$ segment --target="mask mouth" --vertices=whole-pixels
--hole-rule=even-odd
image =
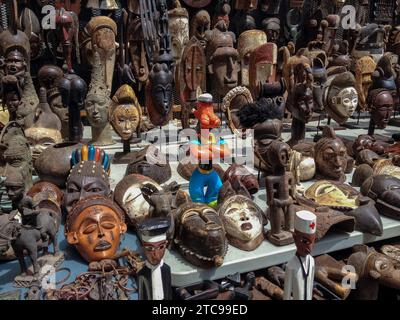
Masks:
[[[241,229],[242,231],[246,231],[251,230],[253,226],[252,225],[250,222],[247,222],[241,225]]]
[[[99,242],[94,249],[95,252],[104,251],[110,249],[112,245],[107,241],[103,240],[100,240]]]

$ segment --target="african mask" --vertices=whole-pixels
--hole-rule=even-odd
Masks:
[[[81,122],[80,110],[83,109],[84,103],[85,98],[87,93],[87,85],[85,81],[74,73],[66,73],[63,78],[59,80],[58,84],[58,88],[61,95],[62,101],[63,106],[66,111],[54,111],[57,115],[60,114],[63,116],[62,125],[67,120],[64,118],[68,117],[68,140],[73,142],[77,142],[81,141],[83,134],[83,126]],[[54,93],[48,93],[51,95]],[[64,137],[63,130],[62,132]]]
[[[169,24],[169,31],[171,36],[172,52],[176,65],[180,62],[184,48],[189,41],[189,16],[187,10],[184,8],[174,8],[168,12]]]
[[[67,217],[65,228],[65,235],[68,243],[74,246],[80,254],[87,262],[98,261],[105,259],[113,259],[119,247],[120,241],[120,236],[126,232],[127,228],[124,219],[124,215],[121,209],[111,200],[102,196],[92,196],[76,203]]]
[[[353,114],[357,107],[358,103],[358,96],[357,92],[355,88],[355,79],[351,72],[345,72],[333,76],[329,78],[325,86],[324,93],[324,105],[327,112],[330,117],[340,124],[344,124],[351,115]]]
[[[23,76],[27,69],[27,65],[25,61],[25,58],[22,53],[17,50],[12,50],[5,56],[4,63],[4,67],[5,75],[13,75],[17,77],[18,78],[23,78]]]
[[[58,85],[63,77],[63,71],[59,67],[52,65],[44,65],[38,72],[38,78],[40,86],[46,88],[48,102],[52,111],[57,115],[61,122],[61,132],[63,139],[67,140],[69,137],[69,120],[68,109],[67,105],[63,105],[62,97]]]
[[[355,58],[360,58],[369,54],[377,63],[382,56],[384,52],[384,39],[385,31],[383,26],[379,26],[375,23],[371,23],[361,28],[353,50],[352,55]]]
[[[73,56],[72,58],[73,47],[75,50],[75,56],[78,63],[80,63],[79,40],[78,38],[79,34],[79,20],[78,15],[74,12],[61,9],[62,10],[57,10],[56,19],[56,28],[55,33],[48,33],[47,37],[47,42],[51,42],[50,50],[52,54],[58,58],[63,59],[67,66],[67,70],[69,74],[73,72],[72,66]]]
[[[356,83],[356,87],[359,99],[359,103],[361,110],[367,109],[367,98],[369,89],[372,83],[372,79],[371,77],[376,67],[376,62],[369,56],[365,56],[358,59],[357,58],[355,71]]]
[[[87,117],[92,129],[92,144],[97,145],[108,145],[116,143],[112,140],[110,126],[108,120],[109,113],[108,109],[111,101],[110,96],[110,92],[104,81],[104,65],[101,63],[99,54],[96,52],[96,46],[94,55],[95,59],[95,63],[92,69],[92,75],[88,93],[87,94],[85,104],[85,109],[87,113]]]
[[[317,174],[321,177],[331,180],[338,180],[344,183],[345,179],[344,171],[347,165],[347,150],[344,144],[340,138],[337,138],[333,128],[329,127],[325,127],[323,130],[323,136],[315,145],[314,149]]]
[[[232,89],[238,85],[238,73],[240,69],[238,62],[239,55],[237,50],[233,46],[233,39],[230,33],[226,32],[218,32],[216,29],[211,39],[207,46],[207,51],[211,54],[208,63],[208,70],[211,80],[212,96],[223,97]]]
[[[324,62],[319,58],[314,58],[313,63],[312,69],[313,81],[313,94],[315,105],[315,110],[323,110],[324,106],[323,101],[323,91],[325,84],[327,80],[327,73]]]
[[[66,185],[66,192],[64,198],[64,205],[69,213],[74,204],[81,200],[93,195],[100,195],[110,197],[112,193],[110,186],[108,174],[104,169],[101,163],[97,161],[81,161],[72,168],[68,177]]]
[[[202,49],[201,44],[197,38],[192,37],[189,42],[184,49],[180,66],[180,77],[179,81],[180,89],[180,95],[181,101],[187,102],[190,101],[192,102],[197,100],[196,94],[200,89],[204,92],[206,88],[205,86],[206,74],[206,60],[203,48]]]
[[[204,49],[206,45],[206,31],[210,30],[211,19],[209,13],[205,10],[201,10],[197,12],[193,18],[193,23],[191,24],[190,37],[195,37],[200,43],[203,48]]]
[[[357,208],[359,206],[358,199],[359,192],[353,188],[346,184],[331,181],[323,180],[319,180],[313,184],[306,190],[304,194],[306,198],[312,200],[321,206],[327,206],[333,209],[344,210],[348,210]]]
[[[383,56],[378,62],[376,66],[376,69],[372,75],[372,85],[370,89],[385,89],[391,92],[394,100],[395,105],[399,105],[399,96],[398,98],[396,79],[397,75],[395,69],[399,70],[398,69],[398,56],[387,51]]]
[[[222,103],[222,109],[225,113],[228,120],[229,126],[233,133],[239,136],[239,137],[243,137],[242,127],[239,118],[237,114],[240,109],[245,105],[253,102],[252,96],[249,90],[245,87],[236,87],[228,92],[225,96]]]
[[[374,89],[369,92],[368,98],[368,102],[371,110],[371,123],[380,129],[384,129],[388,122],[393,110],[394,104],[393,98],[391,92],[385,89]],[[369,132],[369,134],[373,134],[373,132]]]
[[[15,76],[7,75],[8,76],[3,76],[1,81],[3,97],[2,98],[3,109],[7,109],[10,116],[10,121],[16,121],[16,115],[21,98],[22,94],[22,91],[19,85],[18,80]]]
[[[125,84],[118,89],[113,98],[111,104],[110,109],[110,113],[109,117],[111,124],[114,129],[122,139],[126,141],[131,139],[131,138],[135,132],[139,136],[142,113],[141,115],[141,108],[138,101],[135,93],[129,85]]]
[[[6,178],[4,184],[8,197],[12,202],[13,209],[17,209],[19,201],[20,202],[21,201],[25,194],[27,189],[26,184],[23,177],[20,172],[19,172],[15,170],[10,171],[6,173]]]
[[[138,151],[132,152],[131,160],[128,165],[126,169],[125,175],[134,174],[140,174],[148,177],[156,181],[157,183],[162,184],[169,180],[171,177],[171,168],[166,156],[157,148],[153,145],[145,147],[144,149]]]
[[[204,204],[190,202],[180,206],[177,211],[175,223],[176,229],[176,235],[174,242],[180,252],[188,261],[196,266],[204,268],[218,267],[222,265],[225,256],[228,248],[228,244],[225,235],[225,231],[221,220],[216,211],[212,208]]]
[[[16,76],[19,80],[23,87],[23,79],[24,73],[30,71],[30,55],[31,51],[28,36],[23,32],[17,29],[15,33],[9,29],[0,34],[0,56],[4,57],[4,71],[5,75],[12,75]]]
[[[32,158],[34,162],[44,150],[53,145],[62,142],[61,131],[50,128],[38,127],[32,127],[25,130],[25,134],[31,147],[32,153]]]
[[[249,63],[249,83],[250,89],[254,97],[256,97],[259,90],[256,89],[260,88],[263,84],[267,83],[271,84],[276,82],[276,76],[277,54],[277,48],[276,44],[272,43],[265,43],[255,48],[250,52]]]
[[[171,71],[166,63],[158,63],[154,64],[149,76],[149,81],[146,90],[146,107],[149,114],[150,121],[157,126],[165,125],[169,120],[172,105],[173,75]]]
[[[92,66],[92,67],[96,67],[96,61],[94,57],[94,46],[96,46],[100,57],[100,61],[104,68],[103,80],[109,90],[111,90],[114,71],[116,51],[116,44],[115,39],[117,32],[117,25],[111,18],[104,16],[99,16],[97,17],[93,17],[85,27],[85,33],[90,38],[90,42],[86,42],[86,47],[83,43],[87,58]]]
[[[263,31],[259,30],[248,30],[241,33],[238,39],[238,45],[237,45],[241,67],[241,85],[248,87],[249,85],[249,71],[251,70],[250,65],[250,58],[252,51],[262,45],[267,44],[267,39],[266,35]]]
[[[263,212],[260,207],[251,200],[241,195],[236,195],[230,197],[224,201],[218,211],[226,232],[226,236],[230,244],[242,250],[251,251],[255,249],[260,245],[264,238],[263,231],[262,220]]]
[[[139,174],[128,174],[116,185],[114,192],[114,200],[124,211],[128,219],[127,224],[136,226],[140,222],[149,217],[149,213],[150,205],[143,196],[142,191],[143,187],[148,189],[151,184],[151,189],[156,189],[162,192],[162,189],[160,185],[150,178]]]
[[[376,175],[369,178],[365,181],[361,187],[361,191],[363,195],[367,196],[373,199],[376,203],[375,205],[379,213],[397,220],[400,219],[400,210],[399,206],[400,200],[400,179],[389,175]]]
[[[6,140],[7,149],[4,151],[3,156],[5,163],[4,175],[8,175],[8,172],[15,171],[19,171],[21,174],[25,184],[26,189],[29,189],[32,185],[32,157],[28,142],[23,133],[19,134],[13,135]],[[2,135],[7,131],[8,127],[6,126],[3,130]],[[12,123],[10,122],[8,126]],[[4,140],[2,139],[2,140],[4,144]]]
[[[262,23],[263,29],[267,36],[268,42],[271,42],[276,44],[278,40],[280,32],[280,19],[276,17],[271,17],[263,20]]]

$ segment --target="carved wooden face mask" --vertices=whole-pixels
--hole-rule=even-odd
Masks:
[[[128,218],[128,224],[136,226],[140,222],[145,219],[149,216],[149,203],[145,199],[142,194],[142,190],[145,186],[149,187],[150,184],[152,188],[161,191],[162,189],[160,185],[150,178],[139,174],[131,174],[124,177],[117,185],[114,191],[114,199],[118,204],[125,212]]]
[[[227,249],[227,242],[225,236],[225,231],[223,227],[222,222],[217,213],[214,209],[204,204],[196,203],[188,203],[179,207],[176,217],[176,236],[174,240],[181,254],[190,262],[196,266],[204,268],[217,267],[222,265]]]
[[[266,35],[263,31],[259,30],[248,30],[241,33],[238,39],[238,47],[239,57],[241,64],[241,84],[244,86],[249,86],[249,73],[251,69],[250,62],[250,57],[253,50],[266,43],[267,39]]]
[[[121,234],[125,233],[127,229],[124,219],[123,213],[119,207],[108,198],[99,196],[94,196],[78,202],[73,208],[68,217],[65,228],[65,233],[68,243],[74,245],[80,254],[87,262],[98,261],[105,259],[112,259],[116,253],[119,247],[120,239]]]
[[[171,36],[172,52],[175,62],[178,63],[181,59],[183,51],[186,45],[189,41],[189,18],[187,10],[184,8],[176,8],[168,12],[169,22],[169,31]]]
[[[371,77],[376,68],[376,64],[374,60],[368,56],[364,56],[357,60],[356,63],[355,75],[356,77],[356,87],[360,102],[360,106],[364,111],[367,107],[366,101],[369,89],[372,83],[372,79]]]
[[[141,118],[141,108],[134,92],[132,88],[128,85],[122,85],[117,91],[112,100],[113,100],[110,109],[110,121],[114,129],[120,137],[124,140],[129,140],[135,132],[138,133],[140,128]]]
[[[255,48],[250,54],[249,69],[249,79],[250,89],[253,93],[256,92],[256,89],[260,84],[271,83],[275,82],[276,78],[277,51],[277,46],[273,43],[266,43]]]
[[[204,50],[201,46],[200,42],[194,37],[192,37],[189,42],[184,49],[180,66],[180,77],[179,81],[181,86],[180,91],[181,100],[184,101],[192,100],[192,101],[196,100],[196,94],[200,87],[204,92],[205,88],[206,66],[206,60]]]
[[[57,143],[61,143],[62,139],[60,131],[55,129],[47,128],[29,128],[25,130],[25,134],[31,147],[32,155],[32,160],[36,160],[45,149]]]
[[[96,63],[93,57],[93,47],[97,45],[97,50],[100,56],[101,62],[105,68],[104,79],[103,79],[106,84],[108,89],[111,90],[112,82],[114,71],[116,51],[116,44],[115,39],[117,32],[117,26],[113,20],[105,16],[99,16],[91,19],[85,28],[86,32],[91,38],[91,42],[88,42],[86,46],[86,52],[90,63],[93,67]]]
[[[12,50],[14,51],[9,52],[5,58],[5,64],[4,66],[5,74],[8,75],[22,76],[25,71],[26,71],[27,67],[27,65],[25,61],[25,56],[24,58],[23,54],[16,50]]]
[[[344,171],[347,165],[347,150],[344,144],[341,139],[337,138],[332,128],[326,127],[324,129],[324,133],[323,137],[316,143],[315,148],[315,158],[317,173],[321,176],[328,179],[336,180],[340,180],[344,181],[345,177],[344,175]]]
[[[361,188],[362,194],[369,197],[373,199],[376,203],[375,205],[379,213],[392,218],[399,220],[400,218],[400,179],[392,176],[386,175],[377,175],[371,177],[365,181]]]
[[[164,125],[168,120],[172,105],[172,92],[173,88],[172,84],[173,80],[173,76],[171,71],[165,63],[156,63],[153,67],[150,74],[149,79],[150,80],[149,87],[148,95],[146,95],[147,103],[146,101],[146,106],[149,113],[150,121],[155,125]]]
[[[359,193],[354,189],[346,184],[336,183],[330,181],[324,180],[320,180],[315,183],[308,188],[305,193],[305,197],[314,201],[319,205],[324,206],[328,206],[334,209],[344,210],[354,209],[358,207],[358,200],[357,200]]]
[[[344,124],[347,120],[354,112],[358,104],[358,96],[357,92],[355,88],[355,79],[353,75],[349,72],[345,72],[335,76],[331,81],[329,85],[326,89],[325,94],[326,95],[325,102],[325,107],[328,113],[334,120],[340,124]]]
[[[238,62],[239,55],[237,50],[233,46],[233,41],[232,37],[229,33],[217,32],[211,41],[211,47],[214,49],[210,58],[208,67],[208,71],[211,76],[212,87],[216,94],[222,97],[226,95],[229,91],[237,86],[238,80],[238,73],[240,69]]]
[[[248,251],[254,250],[256,248],[260,245],[264,238],[262,230],[262,210],[251,200],[241,195],[237,195],[229,198],[223,203],[218,212],[227,233],[227,237],[230,243],[240,249]]]
[[[143,175],[152,179],[158,183],[163,184],[171,178],[171,168],[169,163],[165,154],[163,153],[157,148],[152,145],[139,151],[135,151],[132,153],[132,157],[131,161],[128,165],[126,171],[126,175],[131,174],[138,174]]]
[[[64,199],[64,204],[68,212],[75,203],[92,195],[97,195],[110,196],[111,192],[108,175],[101,164],[96,161],[81,161],[72,168],[66,184],[66,193]]]
[[[371,107],[371,118],[376,126],[380,129],[384,129],[387,125],[394,106],[394,103],[392,95],[389,91],[380,89],[370,90],[368,99]]]

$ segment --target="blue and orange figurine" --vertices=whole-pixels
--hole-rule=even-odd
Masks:
[[[216,141],[215,135],[207,130],[217,128],[221,125],[221,121],[213,110],[212,95],[206,93],[198,96],[197,110],[193,111],[195,116],[199,121],[200,127],[199,139],[195,141],[191,141],[190,150],[191,157],[198,160],[198,166],[194,171],[190,179],[189,186],[189,190],[190,196],[193,202],[205,203],[210,206],[215,208],[217,205],[218,194],[222,186],[222,182],[218,174],[213,168],[213,159],[218,158],[222,159],[229,154],[228,146],[224,140]],[[206,187],[206,192],[203,191]]]

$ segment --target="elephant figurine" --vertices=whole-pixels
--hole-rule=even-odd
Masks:
[[[348,258],[347,264],[354,267],[359,279],[357,283],[357,289],[352,292],[352,298],[359,300],[375,300],[378,298],[379,286],[380,284],[399,290],[400,288],[400,269],[396,268],[396,261],[383,254],[376,252],[374,248],[371,248],[365,245],[355,245],[353,248],[354,253]]]

